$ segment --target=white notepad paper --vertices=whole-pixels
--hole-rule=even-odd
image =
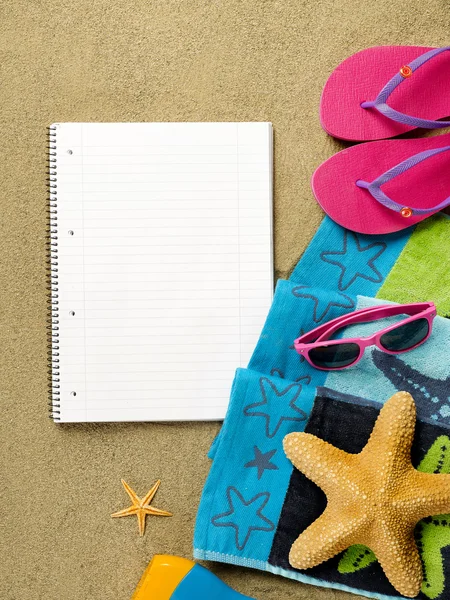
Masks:
[[[199,420],[223,419],[226,411],[235,368],[246,366],[259,336],[272,299],[273,285],[272,218],[272,128],[270,123],[60,123],[50,127],[50,189],[52,288],[52,416],[62,422],[114,421]]]

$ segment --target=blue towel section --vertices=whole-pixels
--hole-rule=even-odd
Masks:
[[[241,369],[237,371],[229,410],[214,460],[212,469],[203,492],[195,534],[195,548],[263,562],[267,560],[293,466],[285,456],[281,444],[283,437],[290,432],[303,430],[314,399],[314,388],[276,377],[272,377],[249,370]]]
[[[381,303],[373,298],[383,283],[411,235],[411,229],[387,236],[364,236],[348,232],[326,218],[288,281],[278,281],[273,303],[254,353],[247,369],[239,369],[236,374],[227,415],[220,433],[210,450],[212,465],[202,496],[197,518],[194,540],[194,554],[196,558],[226,562],[265,570],[319,585],[354,590],[273,567],[268,560],[292,471],[292,466],[283,453],[282,441],[287,433],[304,429],[314,401],[317,387],[322,385],[382,403],[397,389],[403,376],[416,393],[419,415],[432,421],[449,419],[450,415],[444,388],[450,374],[442,359],[450,340],[450,321],[436,318],[435,334],[424,346],[401,357],[402,362],[391,366],[374,351],[370,350],[361,362],[351,369],[334,373],[317,371],[298,355],[292,345],[295,338],[322,323],[365,306]],[[416,379],[419,370],[425,379]]]

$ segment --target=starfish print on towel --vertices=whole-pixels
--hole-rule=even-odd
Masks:
[[[425,375],[408,365],[396,356],[385,353],[375,349],[372,354],[373,361],[375,365],[391,382],[397,389],[407,391],[413,395],[421,412],[423,417],[430,418],[434,420],[445,419],[447,423],[450,423],[450,376],[443,380],[430,377]]]
[[[340,299],[330,299],[330,290],[325,290],[313,289],[314,293],[307,290],[311,290],[310,286],[302,285],[293,288],[292,293],[295,297],[309,299],[314,301],[313,319],[316,324],[322,321],[332,307],[341,307],[345,309],[353,309],[355,306],[355,302],[347,295],[338,292]]]
[[[212,517],[211,522],[215,527],[232,527],[235,531],[235,545],[238,550],[243,550],[250,536],[253,531],[261,531],[268,532],[273,531],[275,527],[274,523],[261,513],[270,499],[270,492],[263,492],[256,495],[247,501],[235,487],[229,486],[226,493],[229,509],[230,510]]]
[[[272,368],[269,375],[283,379],[285,378],[284,374],[281,370],[277,368]],[[308,385],[311,381],[311,376],[309,375],[304,375],[294,380],[296,383],[304,381],[303,382]]]
[[[352,232],[344,231],[343,250],[333,251],[324,251],[319,255],[323,261],[340,268],[341,272],[338,283],[338,289],[342,291],[348,289],[358,277],[374,283],[382,283],[383,277],[374,264],[375,260],[386,250],[387,246],[386,242],[374,242],[362,247],[358,235]]]
[[[271,439],[277,434],[284,422],[289,421],[301,422],[306,420],[307,416],[305,412],[296,406],[295,403],[302,389],[301,383],[292,383],[282,390],[278,390],[275,384],[266,377],[260,379],[260,387],[263,400],[246,406],[243,411],[245,416],[254,417],[263,417],[265,420],[265,428],[266,436]]]
[[[271,462],[271,459],[277,451],[276,449],[271,450],[263,454],[256,445],[253,449],[254,455],[254,460],[247,462],[244,466],[244,468],[249,468],[256,467],[258,472],[257,475],[258,480],[260,480],[265,470],[278,470],[278,466]]]

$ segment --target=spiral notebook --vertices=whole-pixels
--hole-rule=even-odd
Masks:
[[[273,294],[272,214],[272,126],[268,123],[57,123],[49,128],[50,249],[51,277],[51,368],[50,403],[52,419],[61,422],[188,420],[219,420],[225,416],[235,368],[246,366],[266,318]]]

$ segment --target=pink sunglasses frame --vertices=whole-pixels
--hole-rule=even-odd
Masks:
[[[432,332],[433,320],[437,313],[433,302],[425,302],[399,305],[381,305],[362,309],[336,318],[306,333],[294,341],[295,350],[308,361],[310,365],[317,369],[327,371],[335,371],[345,369],[355,365],[360,361],[366,348],[374,345],[384,352],[391,354],[401,354],[410,351],[424,343],[430,336]],[[382,346],[380,339],[384,334],[400,326],[419,319],[424,317],[428,322],[428,333],[426,337],[414,346],[405,350],[397,351],[390,351]],[[309,357],[309,351],[319,347],[336,345],[344,343],[353,343],[359,346],[359,356],[351,363],[343,367],[329,368],[316,366]],[[369,337],[351,338],[345,338],[328,341],[332,334],[343,327],[354,324],[367,322],[407,313],[411,316],[379,331]]]

